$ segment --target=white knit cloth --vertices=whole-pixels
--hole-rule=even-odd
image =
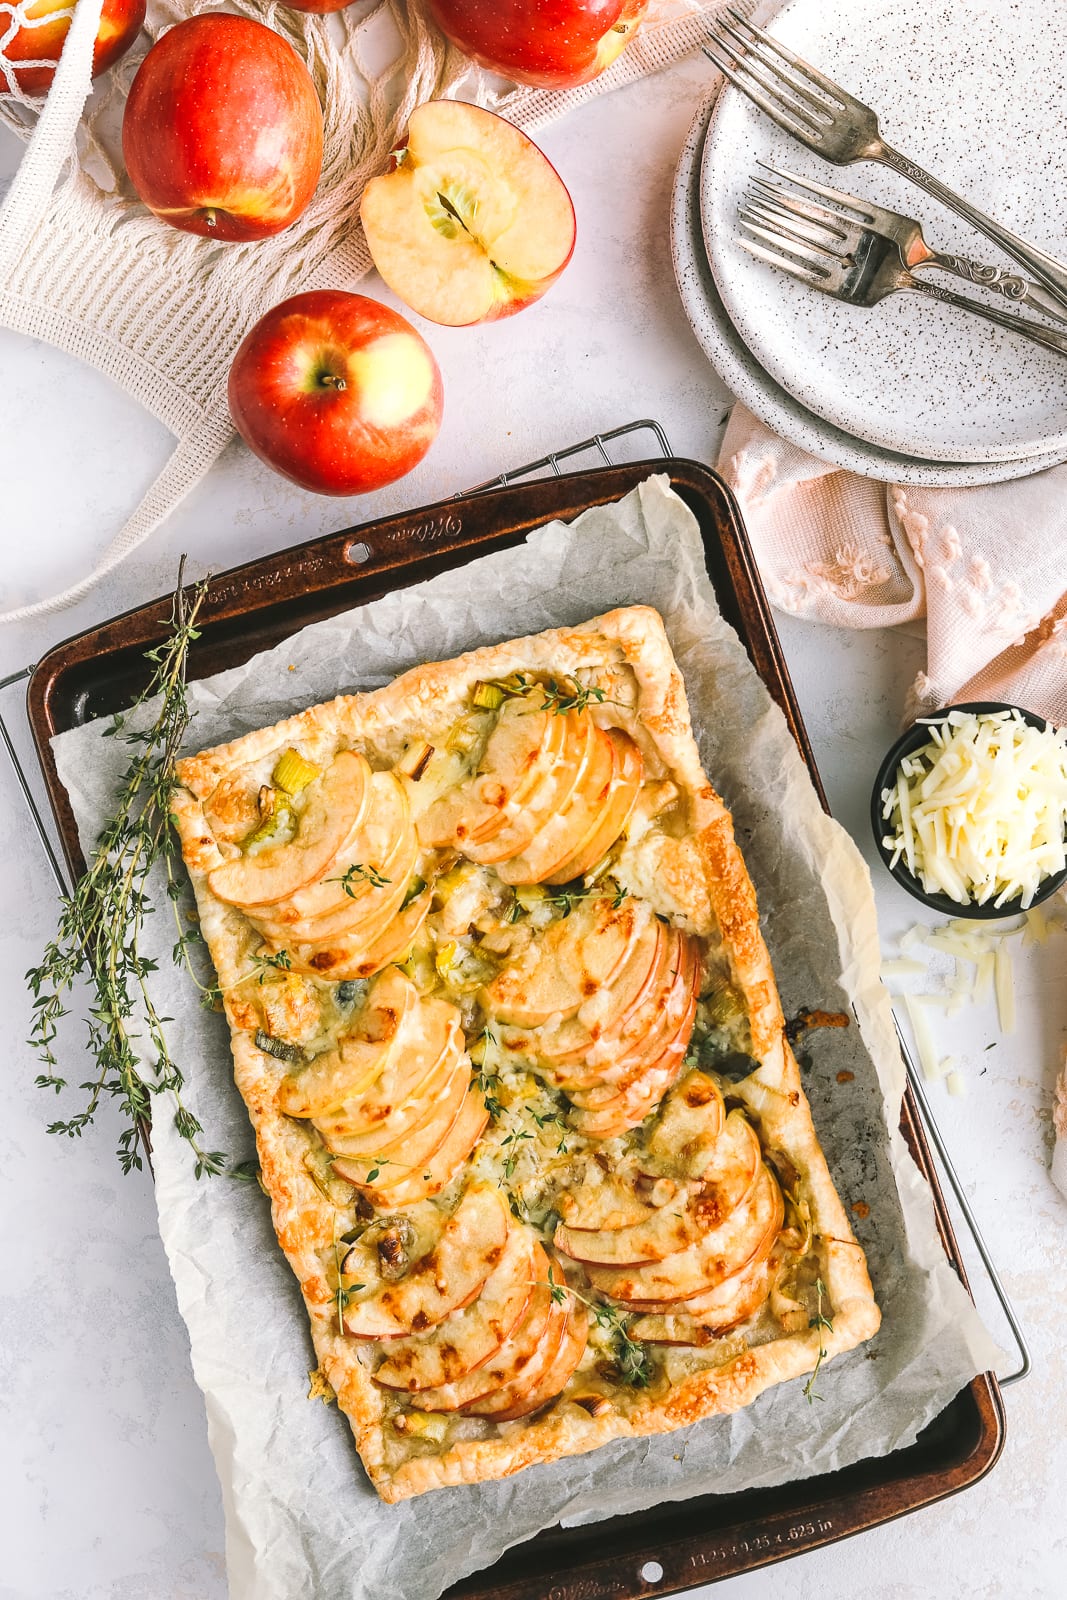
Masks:
[[[383,166],[416,104],[444,95],[457,95],[497,109],[531,132],[593,97],[662,68],[697,47],[706,27],[704,16],[723,0],[654,0],[638,33],[612,67],[592,83],[564,93],[500,87],[448,44],[423,15],[420,0],[363,0],[330,17],[316,17],[253,0],[227,0],[227,9],[253,16],[289,39],[308,64],[325,110],[325,158],[319,189],[299,223],[270,240],[226,245],[177,231],[153,217],[134,195],[115,151],[124,95],[149,43],[148,36],[102,80],[83,123],[100,0],[79,0],[52,90],[41,108],[18,94],[8,72],[0,80],[0,117],[30,142],[0,213],[0,324],[62,348],[100,369],[135,397],[177,437],[170,460],[91,572],[61,594],[1,615],[0,622],[18,620],[72,604],[144,540],[205,474],[231,435],[225,388],[232,355],[248,328],[267,308],[298,290],[354,287],[371,264],[358,216],[363,187]],[[147,33],[152,38],[185,16],[217,8],[217,0],[149,0]],[[0,0],[0,44],[15,28],[29,0]]]

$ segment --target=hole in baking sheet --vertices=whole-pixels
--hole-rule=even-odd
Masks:
[[[641,1567],[639,1575],[642,1580],[647,1583],[657,1583],[664,1577],[664,1570],[660,1563],[653,1561],[648,1561]]]
[[[345,558],[349,563],[359,565],[366,564],[372,556],[372,550],[365,542],[355,541],[347,546],[345,553]]]

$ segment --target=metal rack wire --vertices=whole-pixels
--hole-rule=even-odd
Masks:
[[[922,1123],[934,1149],[940,1171],[947,1180],[1019,1353],[1020,1366],[999,1381],[1002,1389],[1025,1378],[1032,1370],[1031,1354],[1020,1322],[994,1263],[977,1220],[935,1118],[921,1078],[917,1072],[898,1024],[897,1032],[907,1076]],[[593,436],[497,476],[465,493],[483,493],[541,475],[562,476],[561,462],[580,467],[582,455],[594,456],[596,465],[616,465],[620,463],[607,447],[626,441],[627,460],[648,459],[650,452],[644,439],[631,455],[629,445],[650,434],[661,457],[668,458],[673,454],[663,426],[651,419],[642,419]],[[70,894],[71,886],[50,826],[34,793],[3,710],[0,705],[0,739],[61,896]],[[0,680],[0,696],[27,681],[35,668],[31,665]]]

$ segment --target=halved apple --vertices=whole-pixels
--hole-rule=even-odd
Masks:
[[[278,1087],[277,1104],[282,1113],[297,1118],[319,1117],[364,1094],[387,1067],[395,1051],[405,1020],[418,1002],[418,991],[408,978],[394,967],[382,974],[369,990],[353,1031],[342,1039],[336,1049],[319,1055],[297,1075],[286,1077]]]
[[[596,1289],[611,1299],[634,1310],[658,1311],[701,1295],[770,1253],[783,1220],[784,1209],[780,1189],[765,1164],[747,1199],[719,1226],[709,1232],[697,1243],[655,1262],[633,1267],[609,1267],[590,1264],[585,1271]]]
[[[499,1190],[491,1184],[471,1183],[444,1228],[434,1248],[414,1264],[405,1276],[396,1282],[380,1286],[367,1298],[350,1303],[343,1315],[344,1330],[353,1338],[380,1340],[406,1336],[435,1326],[451,1313],[469,1303],[481,1291],[504,1252],[509,1228],[508,1208]]]
[[[354,1185],[381,1210],[402,1207],[437,1194],[450,1183],[477,1144],[489,1121],[489,1114],[483,1096],[472,1081],[456,1118],[443,1142],[426,1162],[406,1170],[398,1165],[385,1167],[373,1187],[366,1182],[366,1167],[345,1169],[342,1162],[333,1162],[333,1173]]]
[[[517,1327],[528,1305],[534,1282],[533,1236],[524,1228],[512,1224],[503,1254],[476,1299],[463,1309],[450,1314],[429,1333],[391,1341],[386,1358],[373,1375],[380,1386],[412,1392],[451,1383],[483,1366],[501,1347]]]
[[[565,184],[535,144],[508,121],[476,106],[454,100],[436,100],[420,105],[410,117],[404,146],[394,153],[393,171],[368,182],[361,205],[361,218],[373,261],[382,278],[406,305],[433,322],[458,327],[510,315],[540,298],[562,272],[573,254],[576,232],[574,209]]]
[[[299,816],[294,837],[285,844],[270,845],[224,862],[208,874],[209,888],[218,899],[243,908],[274,904],[323,877],[363,812],[370,770],[364,758],[355,751],[341,751],[325,772],[308,786],[306,802]]]

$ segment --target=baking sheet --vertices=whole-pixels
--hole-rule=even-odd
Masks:
[[[930,1195],[896,1131],[904,1077],[887,998],[878,981],[878,943],[867,869],[844,832],[824,815],[786,725],[714,602],[695,519],[662,477],[653,477],[619,503],[533,533],[525,543],[306,630],[246,665],[194,685],[189,750],[226,740],[347,689],[373,688],[415,663],[550,626],[575,623],[618,604],[650,603],[663,614],[686,683],[705,766],[731,806],[757,891],[787,1015],[802,1007],[855,1008],[858,1026],[812,1037],[805,1080],[820,1137],[845,1204],[870,1208],[854,1218],[885,1320],[874,1341],[833,1361],[819,1377],[820,1402],[806,1402],[801,1379],[764,1395],[747,1411],[652,1440],[618,1442],[588,1456],[529,1470],[503,1483],[440,1491],[393,1508],[382,1505],[366,1483],[344,1419],[306,1396],[312,1350],[295,1282],[274,1241],[266,1201],[257,1190],[220,1179],[195,1183],[186,1147],[159,1106],[153,1138],[160,1223],[208,1412],[209,1433],[225,1498],[231,1594],[239,1600],[281,1600],[312,1591],[321,1600],[431,1600],[452,1582],[555,1521],[588,1522],[669,1499],[764,1486],[833,1469],[908,1444],[968,1381],[1000,1358],[939,1246]],[[169,965],[173,928],[160,916],[147,930],[160,964],[156,1003],[174,1019],[168,1031],[209,1146],[248,1157],[252,1134],[232,1082],[225,1022],[198,1009],[190,983]],[[125,751],[92,723],[56,737],[54,751],[87,847],[107,815]]]

